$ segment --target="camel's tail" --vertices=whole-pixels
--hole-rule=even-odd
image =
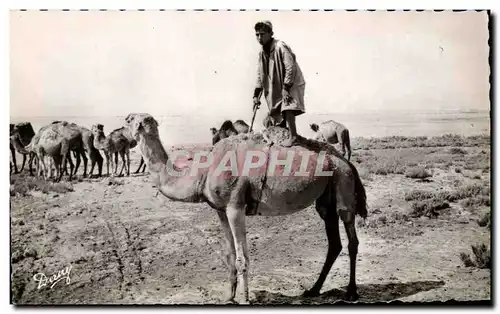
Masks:
[[[357,214],[363,218],[366,219],[367,215],[367,211],[366,194],[365,189],[361,181],[361,179],[358,172],[356,168],[352,163],[348,161],[348,163],[350,166],[353,172],[355,183],[355,187],[356,209],[356,214]]]

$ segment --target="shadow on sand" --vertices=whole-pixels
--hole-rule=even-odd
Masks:
[[[359,303],[375,303],[393,301],[397,299],[413,295],[422,292],[438,288],[444,285],[444,281],[416,281],[418,282],[402,283],[374,284],[358,285]],[[283,305],[332,304],[340,301],[344,301],[344,295],[346,287],[342,287],[343,290],[337,289],[328,290],[317,297],[308,298],[301,296],[289,296],[278,293],[274,293],[263,290],[253,291],[255,295],[255,300],[252,304],[259,305],[276,305],[280,304]]]

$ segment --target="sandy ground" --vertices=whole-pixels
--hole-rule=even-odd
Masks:
[[[115,179],[84,179],[80,182],[74,181],[74,191],[64,194],[33,192],[30,197],[11,197],[12,277],[12,299],[20,304],[220,304],[229,287],[226,267],[223,261],[223,236],[216,214],[208,205],[173,202],[156,193],[148,175],[139,174]],[[441,210],[437,219],[421,218],[395,219],[410,211],[409,204],[404,199],[404,192],[417,188],[442,189],[450,185],[454,177],[467,180],[462,174],[436,170],[431,182],[423,182],[400,175],[375,175],[364,182],[368,197],[369,217],[366,222],[358,221],[359,250],[357,268],[360,302],[474,300],[490,300],[491,278],[490,269],[465,268],[459,257],[460,252],[471,253],[471,244],[490,243],[490,229],[477,225],[477,221],[489,208],[479,208],[475,211],[468,211],[453,203],[450,208]],[[252,302],[267,304],[292,304],[333,303],[340,300],[348,282],[349,274],[346,236],[342,225],[341,235],[344,248],[326,280],[320,297],[307,299],[300,297],[304,289],[312,286],[320,272],[327,250],[327,242],[323,224],[314,207],[295,214],[281,217],[249,217],[247,221],[250,256],[249,286]],[[71,265],[69,285],[65,280],[39,289],[33,277],[36,273],[54,274]],[[132,157],[137,164],[140,156],[135,152]]]

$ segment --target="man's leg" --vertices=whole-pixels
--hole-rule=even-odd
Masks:
[[[285,111],[284,113],[286,122],[290,133],[290,136],[288,140],[284,141],[283,145],[286,147],[292,147],[295,142],[297,138],[296,124],[295,121],[295,115],[293,111]]]

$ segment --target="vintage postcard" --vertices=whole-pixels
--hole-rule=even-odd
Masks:
[[[173,305],[292,305],[420,303],[455,301],[482,304],[491,304],[491,194],[490,11],[392,11],[120,10],[10,10],[9,15],[10,41],[10,303],[18,305],[104,304]]]

